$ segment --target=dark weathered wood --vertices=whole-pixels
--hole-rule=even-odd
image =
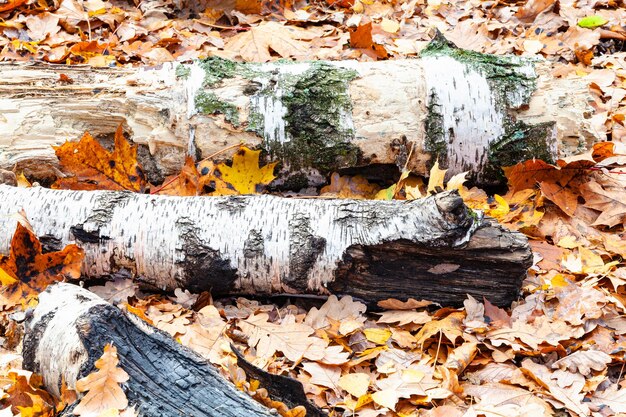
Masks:
[[[469,294],[479,299],[485,298],[497,305],[509,305],[519,294],[519,290],[525,275],[519,273],[521,265],[531,266],[532,256],[527,246],[527,240],[520,234],[512,233],[496,223],[493,219],[487,219],[485,225],[476,231],[467,245],[461,248],[417,246],[405,241],[398,241],[372,246],[355,245],[347,249],[338,271],[336,280],[328,286],[334,293],[347,293],[367,301],[371,294],[376,294],[376,299],[398,298],[405,294],[419,292],[420,297],[427,300],[435,300],[442,305],[459,305]],[[439,268],[450,272],[435,273]]]
[[[110,275],[123,268],[131,271],[144,284],[171,291],[178,287],[196,292],[209,291],[215,296],[241,294],[265,295],[288,294],[347,294],[356,296],[371,304],[386,298],[425,298],[448,305],[460,305],[468,293],[479,298],[484,296],[497,305],[509,305],[516,297],[521,282],[531,264],[531,251],[524,236],[506,229],[466,208],[457,192],[444,192],[421,200],[393,201],[290,199],[264,195],[219,197],[173,197],[114,192],[74,192],[39,188],[26,189],[0,185],[0,251],[8,251],[16,220],[7,215],[17,207],[24,207],[37,235],[53,250],[76,241],[86,252],[82,275],[86,278]]]
[[[94,371],[94,362],[102,355],[104,346],[111,342],[117,349],[121,367],[131,376],[123,387],[130,404],[136,407],[141,417],[227,417],[272,416],[269,410],[236,388],[219,374],[217,370],[198,355],[172,340],[170,336],[136,318],[132,318],[87,290],[71,284],[56,284],[40,295],[40,303],[27,323],[24,341],[24,368],[41,374],[49,391],[58,395],[62,377],[70,387],[74,387],[76,380]],[[63,416],[71,416],[74,405],[64,411]]]

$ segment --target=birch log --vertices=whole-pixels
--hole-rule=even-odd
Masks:
[[[422,53],[421,59],[375,62],[323,62],[244,64],[213,58],[188,64],[171,63],[149,68],[103,68],[0,62],[0,168],[9,169],[15,166],[36,177],[54,176],[56,160],[51,145],[77,139],[87,130],[95,136],[113,133],[121,122],[134,141],[145,146],[143,164],[155,179],[178,172],[187,154],[203,158],[230,145],[245,142],[262,146],[293,171],[310,167],[323,173],[341,168],[374,164],[394,164],[403,167],[413,147],[408,167],[417,173],[426,173],[435,156],[451,175],[468,169],[478,173],[478,181],[491,182],[498,168],[535,157],[549,160],[581,151],[603,137],[591,127],[588,87],[584,80],[552,79],[548,63],[510,56],[499,57],[455,49],[440,38]]]
[[[351,294],[371,304],[386,298],[424,298],[447,305],[461,305],[468,293],[500,305],[509,305],[517,296],[521,282],[531,264],[531,252],[526,238],[468,210],[456,192],[446,192],[420,200],[394,201],[291,199],[266,195],[217,197],[170,197],[106,191],[71,191],[0,186],[0,251],[7,252],[16,225],[10,212],[23,207],[37,234],[52,249],[59,249],[70,242],[77,242],[86,252],[83,270],[84,277],[103,277],[126,267],[147,285],[167,290],[185,288],[195,292],[209,290],[213,295],[252,294]]]
[[[95,370],[94,363],[102,355],[104,346],[110,342],[117,348],[120,365],[129,375],[129,381],[124,384],[123,388],[131,406],[135,406],[141,417],[247,417],[252,416],[269,417],[274,415],[267,409],[239,390],[221,376],[216,369],[198,355],[176,342],[169,336],[132,315],[126,315],[91,292],[72,284],[56,284],[39,295],[39,303],[27,323],[23,347],[24,367],[42,375],[47,389],[53,394],[60,395],[62,381],[74,390],[76,381]],[[75,405],[70,404],[61,416],[74,416],[72,410]]]

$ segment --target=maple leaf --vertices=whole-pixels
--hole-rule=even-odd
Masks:
[[[560,359],[552,364],[552,369],[566,369],[572,372],[579,372],[583,375],[588,376],[591,374],[591,370],[598,371],[603,371],[612,360],[611,356],[603,352],[596,350],[580,350]]]
[[[231,167],[224,163],[217,165],[213,176],[231,185],[235,190],[241,194],[256,194],[262,191],[262,186],[270,183],[276,177],[272,174],[277,163],[270,163],[262,167],[259,166],[259,162],[260,150],[254,151],[244,146],[234,154]]]
[[[192,157],[187,156],[185,163],[180,173],[165,179],[162,186],[152,193],[164,195],[187,196],[193,196],[200,195],[202,191],[203,185],[200,180],[200,175]]]
[[[123,410],[129,405],[125,393],[119,385],[129,380],[129,376],[122,368],[118,367],[119,361],[117,354],[117,349],[111,344],[107,344],[104,348],[104,354],[95,362],[95,366],[98,370],[77,381],[76,384],[76,390],[80,392],[88,392],[74,409],[76,415],[93,417],[98,416],[102,413],[112,409]]]
[[[13,413],[21,413],[22,416],[53,417],[55,414],[56,402],[51,395],[42,389],[43,383],[42,378],[35,374],[22,374],[15,372],[10,372],[2,381],[6,396],[0,401],[4,407],[9,407]]]
[[[286,26],[280,23],[271,21],[262,23],[254,27],[231,38],[224,47],[225,51],[231,51],[235,54],[240,55],[245,61],[254,62],[266,62],[272,60],[270,49],[274,51],[284,58],[289,58],[293,57],[304,58],[310,53],[310,47],[308,43],[303,42],[303,40],[309,40],[320,36],[313,31],[308,31],[292,26]]]
[[[9,256],[0,255],[0,281],[2,285],[0,292],[12,305],[20,304],[24,307],[36,304],[36,296],[49,285],[55,282],[61,281],[66,277],[76,279],[80,278],[80,271],[85,252],[76,245],[70,244],[60,251],[47,253],[42,253],[42,246],[36,235],[18,221],[16,230],[12,239]]]
[[[104,148],[87,132],[83,136],[79,142],[67,142],[55,148],[55,152],[63,168],[72,173],[73,177],[58,179],[51,188],[83,190],[94,190],[98,189],[115,190],[127,190],[139,192],[143,191],[146,181],[144,173],[137,161],[137,146],[131,146],[124,137],[121,124],[115,132],[115,143],[113,152],[109,152]]]

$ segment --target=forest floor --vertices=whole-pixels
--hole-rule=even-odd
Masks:
[[[529,237],[536,258],[523,287],[523,296],[507,310],[468,296],[464,308],[456,309],[419,300],[383,302],[381,314],[368,314],[364,304],[349,297],[332,297],[316,306],[296,300],[255,301],[242,298],[212,301],[210,294],[192,294],[178,289],[173,296],[142,294],[131,280],[121,278],[89,289],[168,333],[212,362],[238,387],[288,417],[302,412],[273,400],[237,366],[231,343],[259,368],[300,380],[309,399],[333,416],[533,416],[548,415],[597,416],[626,415],[626,231],[626,9],[623,1],[564,0],[498,1],[435,1],[329,0],[306,4],[287,1],[224,0],[189,6],[177,0],[131,2],[94,0],[0,0],[0,59],[98,66],[149,65],[214,56],[249,61],[329,59],[383,60],[416,57],[438,30],[460,47],[486,53],[534,56],[553,61],[553,76],[587,80],[593,97],[593,126],[607,138],[585,154],[551,165],[534,159],[507,169],[508,191],[492,196],[477,188],[466,188],[463,175],[444,183],[444,171],[434,166],[429,179],[406,176],[393,186],[391,196],[400,199],[418,198],[434,188],[457,189],[471,208],[480,209]],[[59,400],[41,390],[39,378],[21,369],[20,340],[19,309],[35,304],[36,292],[56,278],[43,274],[40,282],[29,288],[18,287],[11,268],[18,256],[38,249],[14,244],[10,255],[1,257],[3,353],[0,357],[2,416],[51,416],[74,398],[69,391]],[[320,194],[344,198],[390,198],[390,192],[359,177],[335,177]],[[165,194],[195,195],[203,180],[192,161],[184,172],[152,191]],[[133,411],[113,408],[105,414],[88,409],[83,415],[133,415]],[[258,155],[243,149],[241,155],[258,164]],[[263,183],[272,181],[255,170],[249,173]],[[284,334],[298,337],[299,343],[289,343]],[[31,185],[18,175],[21,187]]]

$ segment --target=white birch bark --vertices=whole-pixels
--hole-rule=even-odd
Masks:
[[[16,225],[10,213],[23,207],[36,233],[49,246],[59,248],[71,242],[77,242],[86,252],[82,273],[86,277],[100,277],[113,274],[123,268],[132,272],[138,279],[155,287],[170,290],[180,287],[196,291],[210,290],[213,294],[352,293],[371,302],[394,295],[404,297],[429,296],[436,301],[461,303],[468,291],[481,295],[494,291],[495,302],[505,303],[513,297],[530,261],[530,251],[524,237],[469,213],[457,193],[445,193],[415,201],[392,201],[289,199],[265,195],[218,197],[169,197],[105,191],[84,192],[0,186],[0,251],[7,252]],[[492,278],[503,282],[501,287],[485,288],[478,282],[485,277],[466,278],[464,274],[475,276],[480,267],[492,272],[501,268],[510,268],[508,275]],[[369,286],[387,278],[379,268],[398,269],[397,285],[388,282],[384,287],[370,291]],[[433,268],[442,263],[457,265],[446,275]],[[447,289],[431,286],[433,279],[451,283]],[[410,288],[410,282],[424,284]],[[491,265],[497,259],[502,265]]]
[[[331,168],[382,163],[403,166],[411,147],[415,149],[408,167],[419,173],[427,173],[433,151],[442,154],[453,174],[468,169],[479,172],[484,169],[492,147],[517,135],[524,141],[540,141],[547,155],[564,156],[581,151],[602,138],[590,125],[587,84],[580,80],[552,79],[547,64],[512,58],[508,74],[521,82],[517,87],[506,87],[506,98],[497,90],[497,80],[485,72],[484,68],[447,56],[434,55],[420,59],[365,63],[354,62],[249,64],[223,79],[211,82],[205,66],[198,62],[181,66],[173,63],[154,68],[122,68],[108,69],[0,62],[0,168],[9,169],[16,165],[34,175],[51,176],[55,174],[56,159],[51,147],[67,140],[77,140],[86,130],[94,135],[111,134],[121,122],[135,142],[147,146],[157,172],[162,175],[178,172],[187,152],[203,158],[230,145],[245,142],[273,149],[293,142],[301,147],[302,132],[293,133],[298,123],[286,120],[293,109],[285,102],[297,81],[333,67],[341,72],[355,71],[354,78],[346,75],[344,91],[334,92],[349,101],[347,107],[335,109],[330,133],[321,149],[301,150],[316,155],[330,152]],[[541,138],[532,138],[522,131],[510,132],[513,119],[531,126],[549,122],[541,130]],[[211,104],[228,108],[234,113],[228,117],[218,111],[204,115],[197,103],[209,95]],[[328,150],[339,143],[351,149],[350,158],[342,159]],[[288,165],[302,155],[281,155]],[[60,74],[66,74],[74,83],[68,84],[59,81]],[[312,114],[313,119],[325,114]]]
[[[75,285],[60,283],[51,286],[39,296],[39,303],[25,323],[25,336],[23,345],[24,367],[41,375],[48,391],[60,397],[62,382],[73,390],[77,380],[96,370],[93,363],[102,355],[105,344],[113,344],[118,352],[119,366],[129,374],[129,379],[122,387],[129,402],[142,417],[178,417],[182,415],[201,417],[246,417],[251,416],[268,417],[272,415],[270,411],[239,390],[204,359],[133,315],[126,315],[118,309],[87,290]],[[68,404],[60,416],[73,416],[75,404]]]

